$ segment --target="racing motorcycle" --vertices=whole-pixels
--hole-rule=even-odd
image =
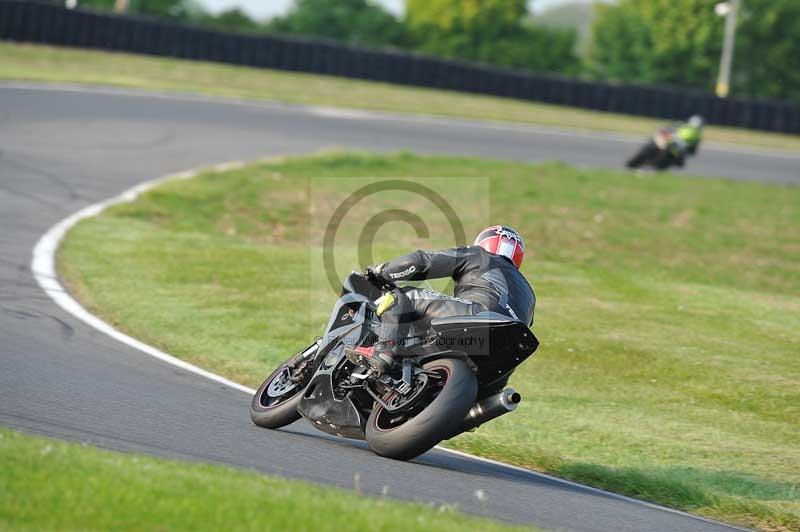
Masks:
[[[538,348],[539,342],[527,325],[499,313],[485,312],[476,315],[434,319],[424,331],[414,323],[404,344],[405,348],[388,371],[373,360],[367,347],[377,342],[381,312],[392,305],[394,285],[376,286],[367,276],[353,272],[346,279],[323,336],[284,362],[266,378],[252,399],[250,414],[254,423],[260,427],[275,429],[289,424],[303,417],[317,429],[341,437],[365,440],[371,450],[382,456],[402,460],[413,459],[441,442],[514,410],[521,401],[520,393],[505,386],[511,373]]]
[[[678,137],[671,128],[663,128],[656,131],[650,139],[626,163],[627,168],[634,169],[644,166],[648,166],[658,170],[665,170],[672,166],[684,166],[687,149],[686,143]]]

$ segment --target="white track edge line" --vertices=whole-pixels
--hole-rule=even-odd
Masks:
[[[105,321],[92,314],[68,293],[58,280],[55,261],[56,252],[67,231],[81,221],[98,215],[111,206],[132,202],[145,192],[170,181],[186,180],[208,171],[225,171],[244,167],[248,162],[236,160],[207,167],[193,169],[168,175],[141,183],[115,196],[88,206],[61,220],[47,230],[33,248],[31,270],[38,284],[48,296],[67,312],[96,330],[118,341],[164,362],[252,396],[256,390],[187,362],[123,333]],[[742,531],[751,530],[745,528],[638,499],[581,484],[528,469],[437,445],[435,449],[461,457],[505,468],[549,481],[660,510]]]
[[[197,169],[170,175],[144,182],[131,188],[116,196],[84,208],[53,225],[39,240],[33,250],[31,270],[39,286],[62,308],[91,327],[127,345],[158,359],[211,380],[252,395],[255,390],[237,383],[170,355],[121,332],[108,323],[92,314],[72,297],[60,283],[56,271],[55,258],[56,252],[66,232],[80,221],[98,215],[111,206],[131,202],[144,192],[166,182],[194,177],[203,170]],[[209,168],[212,170],[231,169],[245,165],[240,160]]]

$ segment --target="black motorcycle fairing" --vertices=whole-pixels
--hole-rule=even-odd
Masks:
[[[539,345],[539,341],[530,329],[521,322],[500,314],[487,312],[472,316],[442,318],[431,323],[434,335],[426,347],[436,349],[451,349],[463,352],[468,356],[477,368],[477,375],[479,386],[488,385],[506,377],[520,364],[536,351]]]
[[[300,414],[307,419],[318,429],[324,432],[342,437],[357,439],[365,439],[366,419],[359,409],[353,402],[349,394],[341,399],[336,398],[333,388],[333,374],[344,361],[346,356],[344,343],[340,343],[328,354],[306,387],[297,409]]]
[[[357,346],[361,336],[361,331],[355,334],[348,334],[356,329],[360,329],[367,319],[368,313],[372,314],[369,308],[370,304],[370,300],[361,294],[355,293],[347,293],[338,300],[335,305],[327,326],[322,342],[321,348],[328,346],[328,344],[338,341],[343,335],[347,334],[346,339],[349,347]]]
[[[369,334],[367,316],[372,314],[370,300],[362,294],[348,291],[336,302],[318,352],[318,366],[305,389],[297,409],[300,414],[307,419],[319,430],[342,437],[363,439],[366,419],[359,408],[355,405],[349,393],[341,398],[336,397],[334,390],[334,376],[340,366],[346,363],[346,348],[354,348],[361,344]]]
[[[687,154],[687,150],[674,150],[659,146],[657,142],[650,138],[626,163],[626,168],[635,169],[645,166],[649,166],[657,170],[665,170],[674,165],[675,166],[683,167],[685,163],[685,159]]]

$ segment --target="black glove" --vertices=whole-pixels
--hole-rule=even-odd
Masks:
[[[384,278],[381,274],[378,266],[373,265],[367,267],[364,274],[367,280],[374,286],[383,291],[394,290],[396,287],[395,283]]]

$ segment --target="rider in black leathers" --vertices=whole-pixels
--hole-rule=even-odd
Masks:
[[[418,251],[381,264],[367,267],[367,277],[386,287],[398,281],[415,281],[451,277],[454,281],[454,297],[430,290],[406,287],[393,290],[396,303],[382,314],[383,327],[374,351],[376,357],[384,361],[387,368],[391,366],[412,324],[427,329],[432,319],[440,317],[474,315],[487,310],[506,315],[527,325],[532,325],[536,299],[532,287],[518,269],[524,253],[524,243],[517,232],[505,226],[492,226],[479,234],[474,245],[433,252]]]

